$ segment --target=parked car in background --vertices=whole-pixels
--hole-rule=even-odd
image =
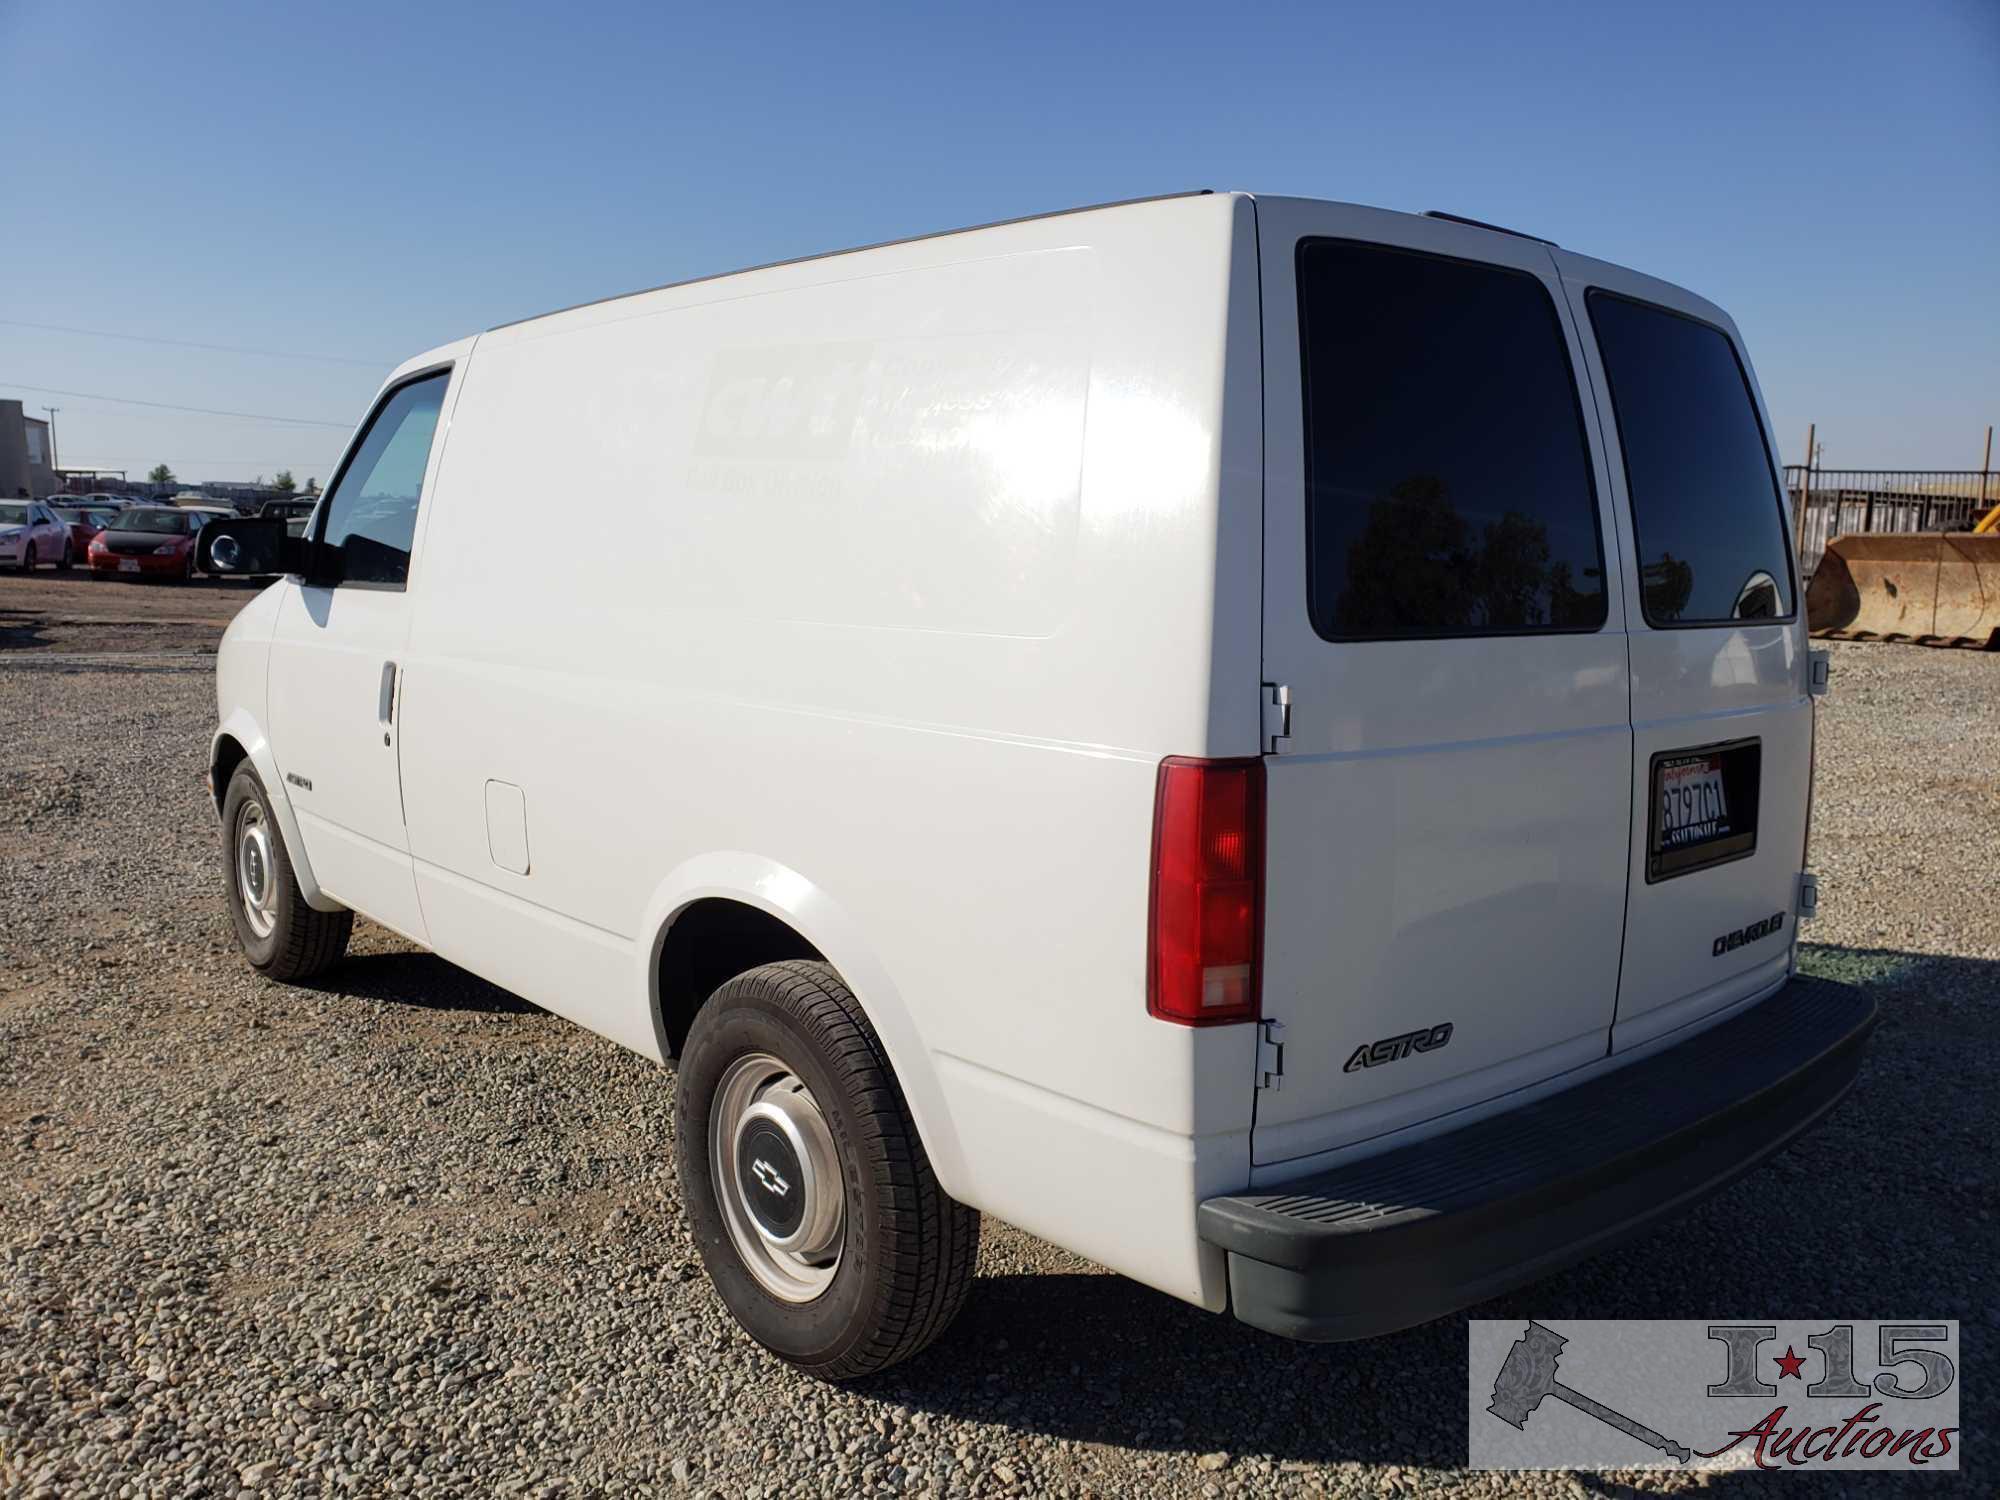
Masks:
[[[68,525],[45,503],[32,500],[0,501],[0,564],[10,564],[25,572],[45,563],[52,563],[65,570],[71,566],[75,553]]]
[[[114,509],[60,505],[51,505],[50,510],[67,526],[73,557],[86,557],[90,542],[118,512]]]
[[[136,505],[121,512],[110,527],[98,534],[91,543],[87,557],[94,572],[130,576],[191,578],[194,570],[194,538],[210,518],[173,507]]]
[[[258,513],[260,517],[268,519],[276,518],[285,520],[288,534],[295,537],[303,536],[317,500],[301,498],[269,501],[262,506]]]

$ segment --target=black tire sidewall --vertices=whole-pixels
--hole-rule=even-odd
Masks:
[[[685,1205],[704,1266],[731,1311],[753,1338],[783,1358],[810,1367],[830,1364],[867,1339],[883,1309],[886,1289],[880,1285],[884,1209],[867,1168],[871,1157],[863,1143],[861,1110],[809,1031],[768,996],[733,980],[702,1010],[680,1063],[677,1142]],[[788,1303],[767,1292],[738,1254],[722,1215],[710,1152],[709,1114],[720,1080],[731,1063],[752,1051],[777,1055],[804,1081],[827,1120],[841,1164],[846,1222],[841,1264],[826,1292],[809,1303]]]
[[[286,932],[293,921],[297,886],[268,795],[250,762],[246,758],[231,777],[224,799],[221,832],[221,850],[227,904],[240,947],[254,968],[267,969],[280,955]],[[274,918],[271,934],[259,939],[245,917],[236,875],[235,829],[237,816],[244,802],[252,800],[262,807],[273,850]]]
[[[34,546],[31,541],[25,545],[20,560],[20,571],[25,573],[32,572],[37,565]]]

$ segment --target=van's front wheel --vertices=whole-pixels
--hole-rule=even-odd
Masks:
[[[289,982],[313,977],[337,962],[347,948],[353,921],[352,911],[320,912],[306,903],[271,809],[268,794],[247,758],[234,771],[225,794],[222,817],[224,870],[229,909],[242,951],[253,967],[270,979]]]
[[[767,1349],[812,1374],[835,1381],[867,1376],[919,1351],[947,1326],[965,1300],[976,1260],[979,1217],[940,1189],[875,1032],[847,987],[824,962],[786,961],[753,969],[725,983],[697,1014],[679,1065],[677,1152],[684,1199],[704,1264],[731,1314]]]

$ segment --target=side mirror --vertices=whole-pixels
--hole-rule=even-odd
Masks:
[[[195,567],[212,574],[250,577],[304,573],[307,553],[303,539],[290,535],[282,519],[245,518],[235,519],[221,518],[202,527],[195,544]]]

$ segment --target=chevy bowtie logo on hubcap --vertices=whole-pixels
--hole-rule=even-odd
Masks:
[[[756,1158],[751,1165],[753,1174],[765,1189],[781,1197],[789,1194],[789,1183],[780,1172],[762,1158]]]

